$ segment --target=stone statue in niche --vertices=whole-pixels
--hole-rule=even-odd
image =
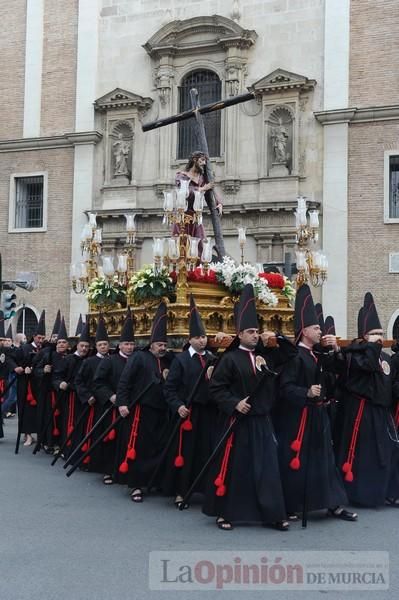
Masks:
[[[114,171],[114,176],[120,176],[118,175],[129,176],[128,159],[131,145],[129,140],[123,140],[123,134],[119,132],[118,138],[113,144],[113,152],[115,160]]]
[[[269,127],[268,140],[268,175],[280,177],[288,176],[292,170],[293,119],[289,110],[284,107],[277,107],[272,112],[268,120]]]
[[[273,153],[274,163],[286,164],[288,156],[287,155],[288,129],[283,125],[281,117],[278,126],[272,128],[271,134],[273,149]]]

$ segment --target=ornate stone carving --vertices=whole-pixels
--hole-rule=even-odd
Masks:
[[[269,157],[268,164],[270,165],[269,172],[269,176],[283,176],[291,174],[292,156],[292,132],[293,118],[290,109],[285,106],[278,106],[271,111],[268,121],[269,124],[268,131],[269,138],[268,143]]]

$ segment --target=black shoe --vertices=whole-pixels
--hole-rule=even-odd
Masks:
[[[328,514],[335,518],[336,518],[347,521],[357,521],[358,517],[357,513],[352,512],[345,509],[341,507],[337,507],[334,509],[328,509]]]

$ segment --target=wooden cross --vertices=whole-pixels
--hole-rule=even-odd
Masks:
[[[209,157],[209,153],[208,146],[202,114],[208,113],[223,109],[233,105],[248,101],[255,98],[255,93],[251,92],[243,94],[202,106],[200,107],[198,91],[192,88],[190,91],[192,109],[167,118],[157,120],[143,125],[141,129],[145,132],[189,119],[195,117],[195,126],[194,130],[198,147],[197,149]],[[215,239],[215,245],[219,260],[226,254],[225,249],[219,214],[216,207],[215,197],[212,189],[207,199],[210,210]],[[205,168],[205,174],[208,182],[212,182],[213,178],[208,159]]]

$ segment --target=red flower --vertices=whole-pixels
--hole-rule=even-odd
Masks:
[[[269,287],[283,289],[285,285],[284,278],[281,274],[277,273],[259,273],[259,277],[267,281]]]

